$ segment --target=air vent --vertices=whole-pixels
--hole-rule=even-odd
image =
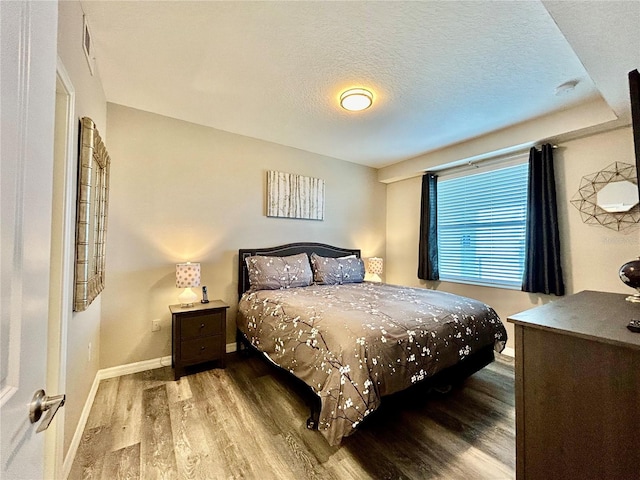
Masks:
[[[92,38],[87,19],[86,14],[83,18],[83,49],[89,68],[91,75],[94,75],[94,64],[93,45]]]

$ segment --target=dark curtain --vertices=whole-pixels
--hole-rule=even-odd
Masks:
[[[439,280],[438,261],[437,238],[437,177],[434,173],[426,172],[422,178],[422,184],[420,226],[418,278],[425,280]]]
[[[526,226],[525,261],[522,290],[526,292],[561,295],[565,293],[561,266],[560,247],[552,147],[550,144],[544,144],[539,152],[535,147],[530,150],[529,167],[528,204]]]

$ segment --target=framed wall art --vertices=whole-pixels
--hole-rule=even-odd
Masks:
[[[110,157],[93,121],[87,117],[82,117],[80,131],[78,185],[76,223],[74,311],[84,311],[100,293],[104,287],[106,242],[109,187]]]
[[[324,220],[325,188],[324,180],[316,178],[274,171],[267,171],[267,216],[301,219]]]

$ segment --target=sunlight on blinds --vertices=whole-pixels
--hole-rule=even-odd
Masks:
[[[439,271],[441,280],[520,288],[524,265],[527,200],[528,162],[517,165],[440,181],[437,190]]]

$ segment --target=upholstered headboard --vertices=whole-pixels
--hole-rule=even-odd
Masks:
[[[356,255],[359,259],[361,255],[360,249],[350,249],[337,247],[326,244],[306,242],[288,244],[269,248],[239,249],[238,290],[239,298],[250,286],[248,272],[245,260],[247,257],[255,255],[272,256],[288,256],[301,253],[305,253],[309,256],[313,253],[325,257],[341,257],[349,255]]]

